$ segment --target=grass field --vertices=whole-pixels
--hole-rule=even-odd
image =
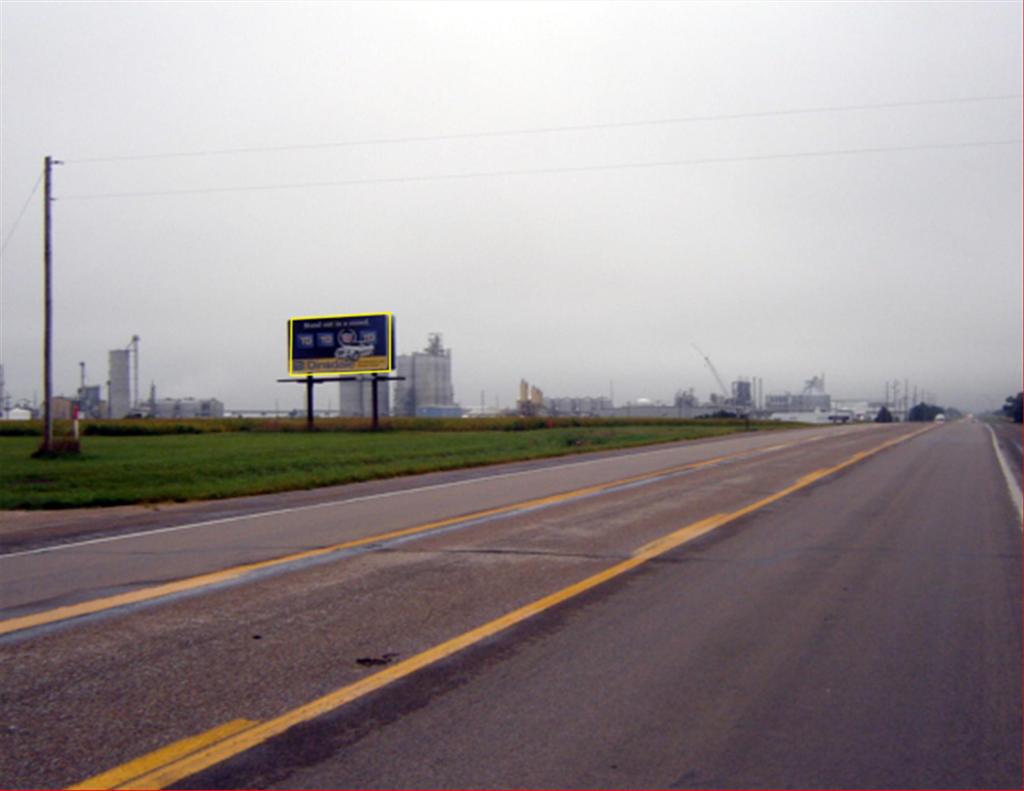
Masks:
[[[746,429],[742,421],[710,421],[581,425],[541,422],[510,429],[510,424],[488,426],[486,430],[470,430],[463,420],[456,429],[429,431],[421,427],[372,433],[350,428],[314,432],[222,429],[205,434],[173,430],[175,424],[165,423],[166,433],[149,431],[132,436],[84,436],[81,454],[49,459],[30,458],[39,443],[39,436],[0,436],[0,509],[64,508],[210,499],[309,488],[417,473],[720,435]],[[750,424],[756,430],[784,428],[779,424]]]

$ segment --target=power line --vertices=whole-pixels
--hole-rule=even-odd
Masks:
[[[814,114],[876,110],[1001,101],[1021,99],[1021,94],[982,96],[852,105],[837,105],[710,115],[699,115],[660,119],[560,126],[525,128],[432,135],[372,138],[343,141],[273,146],[241,147],[151,154],[123,155],[66,160],[70,164],[78,164],[193,157],[207,157],[225,155],[311,150],[374,145],[462,140],[510,136],[633,128],[637,127]]]
[[[0,254],[4,251],[15,232],[29,205],[32,199],[36,193],[43,178],[43,172],[41,171],[29,195],[21,209],[10,231],[0,246]]]
[[[964,142],[814,151],[776,154],[672,160],[664,161],[490,171],[482,171],[450,174],[407,176],[243,186],[90,194],[75,194],[64,196],[60,200],[90,200],[229,193],[369,185],[462,180],[485,178],[532,175],[562,174],[712,164],[720,164],[825,157],[987,147],[1021,144],[1023,139]]]

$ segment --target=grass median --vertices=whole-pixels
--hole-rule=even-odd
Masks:
[[[473,430],[460,426],[458,430],[394,429],[378,433],[340,429],[307,433],[285,430],[225,430],[208,433],[155,433],[126,436],[84,436],[81,453],[52,459],[30,458],[40,439],[34,436],[0,436],[0,509],[51,509],[213,499],[311,488],[419,473],[723,435],[738,431],[783,428],[780,424],[751,423],[748,428],[742,421],[696,421],[664,424],[541,425],[537,427]]]

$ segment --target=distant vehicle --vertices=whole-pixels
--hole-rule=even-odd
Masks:
[[[360,343],[362,344],[342,345],[335,350],[335,357],[341,359],[345,359],[354,361],[366,356],[372,355],[375,348],[373,344]]]
[[[934,421],[934,422],[939,423],[944,423],[946,420],[946,416],[942,413],[940,413],[935,416]]]

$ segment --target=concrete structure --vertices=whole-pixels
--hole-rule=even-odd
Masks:
[[[368,378],[359,378],[354,380],[346,380],[339,382],[339,402],[338,415],[342,417],[372,417],[372,380]],[[390,395],[389,382],[383,381],[377,383],[378,407],[378,415],[383,416],[390,415]]]
[[[105,404],[102,399],[102,391],[100,386],[91,386],[87,385],[79,389],[78,398],[80,416],[84,418],[100,418],[105,416]]]
[[[54,420],[70,420],[73,416],[73,408],[75,404],[75,400],[61,396],[54,396],[51,401],[51,414]]]
[[[718,404],[700,405],[692,389],[677,391],[672,403],[640,398],[617,408],[610,397],[566,397],[544,398],[542,408],[531,414],[542,414],[550,416],[633,418],[667,418],[688,419],[710,415],[722,407]],[[533,407],[532,391],[537,390],[524,381],[520,385],[519,413],[523,415],[523,403]]]
[[[544,398],[544,408],[547,414],[553,416],[592,416],[597,415],[603,411],[609,411],[613,409],[613,403],[609,397],[568,397]]]
[[[440,334],[429,334],[428,344],[422,352],[415,352],[409,355],[400,355],[397,360],[397,375],[406,379],[396,383],[394,414],[398,416],[428,416],[437,411],[424,408],[431,407],[455,407],[451,375],[451,350],[443,348]]]
[[[655,403],[628,403],[624,406],[617,407],[607,410],[601,410],[596,414],[600,417],[643,418],[666,418],[689,419],[711,415],[722,407],[715,405],[693,405],[687,404],[678,399],[675,404]]]
[[[222,418],[224,414],[223,403],[214,398],[204,399],[184,398],[184,399],[165,398],[161,399],[154,399],[152,405],[152,417],[161,418],[185,419],[210,418]]]
[[[129,413],[131,405],[130,349],[117,349],[109,351],[109,376],[108,417],[117,419],[125,417]]]
[[[542,414],[546,408],[546,401],[542,390],[534,385],[530,385],[525,379],[521,379],[519,387],[519,397],[517,401],[518,413],[523,416],[532,416]]]
[[[732,395],[732,404],[736,406],[744,407],[748,408],[754,406],[752,387],[750,380],[740,379],[731,383]]]
[[[832,408],[830,394],[825,392],[825,381],[823,373],[820,377],[816,376],[806,381],[803,391],[799,394],[792,394],[788,392],[780,394],[768,394],[764,407],[768,412],[781,413],[811,413],[819,411],[829,412]]]

